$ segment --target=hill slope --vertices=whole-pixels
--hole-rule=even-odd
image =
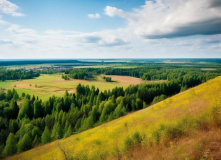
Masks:
[[[215,157],[219,156],[219,149],[221,149],[221,132],[219,128],[221,124],[221,77],[218,77],[194,88],[188,90],[147,108],[133,113],[105,124],[75,135],[65,139],[59,140],[7,158],[8,159],[22,159],[27,160],[34,159],[38,160],[41,159],[59,159],[71,159],[128,159],[198,159],[202,158]]]

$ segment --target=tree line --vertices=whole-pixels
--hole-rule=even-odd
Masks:
[[[9,70],[4,68],[0,68],[0,79],[1,81],[10,80],[14,80],[27,79],[31,79],[35,77],[39,77],[40,76],[40,72],[33,72],[32,70],[28,71],[23,70],[25,69],[21,69]]]
[[[177,79],[182,80],[183,77],[188,76],[197,76],[201,75],[201,79],[203,80],[200,80],[205,82],[207,80],[218,76],[221,75],[221,68],[217,68],[216,70],[204,71],[199,68],[195,68],[191,67],[192,68],[186,67],[188,68],[178,65],[149,65],[144,67],[130,68],[109,68],[111,67],[103,68],[91,68],[73,69],[69,69],[65,70],[65,74],[67,74],[69,78],[80,79],[84,79],[84,77],[92,78],[94,74],[95,75],[103,74],[108,75],[115,75],[130,76],[140,78],[144,80],[172,80]]]

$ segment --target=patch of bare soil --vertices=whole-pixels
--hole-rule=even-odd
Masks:
[[[221,160],[221,143],[219,142],[211,142],[210,145],[209,143],[207,147],[206,145],[206,150],[205,150],[203,158],[206,159],[210,158],[209,159],[217,160]]]
[[[111,75],[104,75],[102,74],[101,76],[111,77],[113,82],[114,81],[124,84],[132,85],[130,84],[139,84],[145,81],[142,80],[142,79],[134,77],[129,76],[125,76]]]

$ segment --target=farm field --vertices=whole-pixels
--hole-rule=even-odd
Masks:
[[[59,140],[7,158],[6,159],[11,160],[24,159],[22,160],[37,159],[51,159],[55,160],[64,159],[64,155],[61,151],[61,147],[68,156],[78,159],[119,159],[119,157],[122,159],[162,159],[163,157],[166,159],[201,159],[205,156],[208,158],[220,159],[219,147],[221,142],[219,123],[221,116],[220,108],[221,106],[221,76],[183,92],[147,108],[127,115],[102,125],[64,139]],[[142,138],[141,144],[135,148],[129,143],[128,138],[133,136],[135,133],[139,133]]]
[[[41,99],[46,101],[49,97],[53,95],[58,96],[63,96],[67,89],[70,93],[75,92],[75,89],[79,83],[86,85],[98,87],[101,91],[112,89],[116,87],[124,87],[124,88],[132,84],[149,83],[162,82],[160,81],[144,81],[139,78],[132,77],[128,76],[110,76],[114,82],[107,82],[99,76],[96,76],[94,80],[81,80],[75,79],[65,80],[61,78],[61,74],[42,74],[41,76],[36,78],[32,79],[17,81],[12,81],[0,82],[0,88],[10,89],[15,88],[17,92],[21,95],[22,93],[23,92],[28,94],[37,96]]]

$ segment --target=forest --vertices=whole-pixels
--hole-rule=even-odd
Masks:
[[[3,157],[13,155],[43,144],[75,134],[125,115],[131,112],[142,109],[176,94],[220,75],[220,70],[208,71],[202,71],[198,69],[188,68],[163,68],[153,69],[142,67],[130,69],[106,68],[69,69],[65,71],[64,79],[66,74],[71,78],[76,77],[80,79],[94,75],[92,74],[121,75],[128,75],[141,78],[147,80],[168,80],[161,83],[154,83],[150,84],[146,83],[136,85],[132,85],[126,88],[121,87],[117,87],[111,90],[100,91],[98,87],[78,84],[76,89],[76,93],[69,93],[66,91],[64,97],[58,97],[52,96],[47,101],[43,101],[36,95],[31,96],[24,92],[20,97],[16,90],[17,89],[1,90],[0,93],[0,155]],[[17,73],[17,70],[11,73]],[[75,75],[73,77],[69,75]]]
[[[208,71],[210,72],[206,71],[200,70],[200,66],[189,67],[177,65],[158,65],[153,64],[145,66],[133,68],[126,69],[128,68],[113,68],[109,67],[103,68],[91,68],[71,69],[67,69],[66,68],[65,73],[68,77],[76,79],[93,78],[93,75],[105,74],[106,75],[115,75],[130,76],[140,78],[144,80],[171,80],[178,79],[178,81],[182,81],[183,78],[190,76],[202,76],[197,78],[200,78],[202,82],[204,82],[208,79],[210,79],[220,75],[221,71],[221,67],[214,70]]]
[[[23,69],[10,70],[2,67],[1,69],[0,67],[0,79],[1,81],[10,80],[18,80],[27,79],[31,79],[35,77],[39,77],[41,72],[40,71],[36,72],[36,73],[31,70],[30,71],[26,71]]]

